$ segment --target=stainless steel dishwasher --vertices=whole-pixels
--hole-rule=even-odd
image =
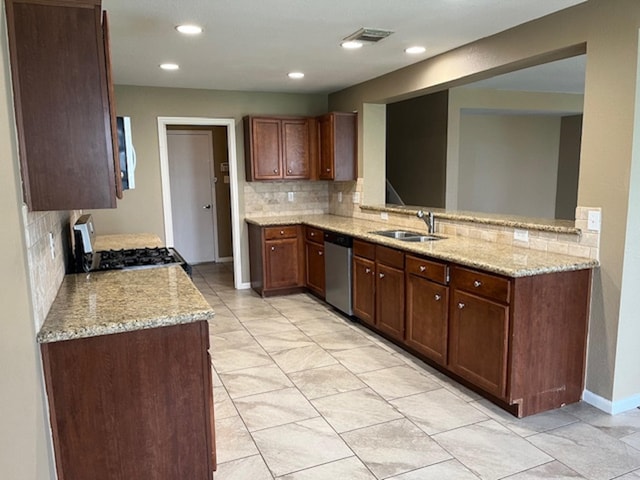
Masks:
[[[352,278],[351,272],[352,258],[352,249],[353,241],[351,237],[346,235],[329,232],[325,232],[324,238],[325,256],[325,301],[347,315],[353,315],[352,304],[351,284]]]

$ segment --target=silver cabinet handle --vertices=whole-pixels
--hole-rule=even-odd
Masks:
[[[371,270],[370,268],[365,268],[365,273],[368,274],[372,271]]]
[[[311,232],[310,235],[311,237],[315,236],[315,232]]]
[[[482,282],[478,280],[475,280],[473,283],[474,287],[478,288],[479,287],[482,285]]]
[[[275,174],[279,173],[278,172],[278,169],[274,169],[273,172]]]
[[[323,255],[323,251],[318,251],[318,255],[321,256]]]
[[[457,306],[458,306],[458,309],[463,309],[465,306],[465,304],[461,302],[459,302]]]
[[[426,266],[422,265],[420,265],[419,268],[420,272],[424,272],[426,270]]]
[[[210,204],[206,204],[208,205],[205,205],[201,208],[206,209],[211,209],[212,205]]]
[[[326,168],[326,172],[331,172],[331,169],[330,168]]]
[[[441,299],[441,295],[437,294],[435,294],[434,297],[435,300],[438,301]]]
[[[280,235],[284,235],[284,231],[282,229],[280,232]]]
[[[291,168],[290,170],[289,168],[287,171],[288,174],[291,174],[292,172]]]
[[[384,276],[384,273],[379,273],[379,277],[380,279],[384,278],[385,274]]]
[[[273,246],[271,247],[271,251],[275,251],[276,248]]]

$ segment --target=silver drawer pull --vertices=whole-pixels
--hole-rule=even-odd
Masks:
[[[435,300],[437,301],[441,300],[441,295],[437,294],[435,294],[434,297]]]
[[[372,271],[371,270],[370,268],[365,268],[365,273],[368,274]]]
[[[291,174],[292,172],[291,168],[290,170],[289,168],[287,171],[288,174]]]
[[[328,168],[327,167],[326,172],[331,172],[331,170],[332,169]]]
[[[465,304],[461,302],[459,302],[457,306],[458,306],[458,309],[463,309],[465,306]]]
[[[278,169],[274,169],[273,172],[275,174],[279,173],[278,172]]]
[[[380,279],[384,278],[385,275],[382,273],[380,273],[379,276]]]
[[[315,232],[311,232],[310,235],[310,236],[314,237],[312,236],[315,236]]]
[[[275,251],[276,248],[273,246],[271,247],[271,251]]]
[[[474,287],[478,288],[479,287],[482,285],[482,282],[478,280],[475,280],[473,283]]]
[[[422,272],[426,271],[426,267],[427,266],[421,265],[419,267],[420,272]]]
[[[318,255],[321,256],[323,255],[323,251],[318,251]]]
[[[280,232],[280,235],[284,235],[284,231],[282,229]]]

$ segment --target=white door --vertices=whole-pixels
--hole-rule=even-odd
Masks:
[[[215,196],[215,178],[213,172],[213,147],[211,131],[185,130],[168,130],[167,140],[174,246],[187,262],[193,264],[216,261],[218,256],[217,251],[216,219],[214,202]]]

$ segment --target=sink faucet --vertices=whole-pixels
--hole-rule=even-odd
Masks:
[[[425,213],[422,209],[417,212],[417,217],[423,219],[423,220],[427,226],[428,232],[429,234],[433,234],[435,230],[435,222],[433,212],[429,212]]]

